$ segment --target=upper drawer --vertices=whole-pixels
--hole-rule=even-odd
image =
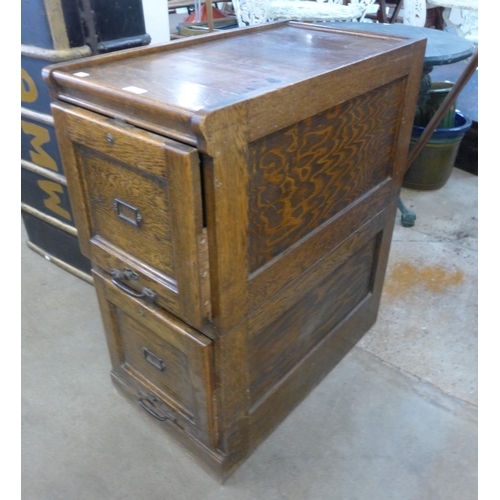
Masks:
[[[163,283],[168,284],[169,301],[173,304],[172,310],[194,326],[200,326],[204,316],[209,316],[210,297],[203,280],[208,279],[206,249],[203,226],[199,162],[197,149],[148,132],[119,121],[67,105],[53,104],[52,110],[76,223],[82,252],[92,258],[90,240],[103,241],[111,251],[115,248],[131,265],[153,270]]]

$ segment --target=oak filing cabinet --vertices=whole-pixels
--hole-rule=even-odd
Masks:
[[[304,23],[277,22],[49,66],[43,73],[55,100],[52,109],[82,252],[90,258],[111,359],[113,382],[143,413],[181,443],[199,463],[223,481],[323,378],[375,322],[382,287],[422,69],[425,41],[368,34]]]

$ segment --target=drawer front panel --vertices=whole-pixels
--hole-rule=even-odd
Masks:
[[[144,409],[145,404],[150,411],[157,414],[156,419],[167,414],[179,427],[209,446],[214,441],[213,388],[213,349],[211,340],[167,313],[129,297],[125,293],[113,286],[105,276],[94,269],[93,273],[113,366],[113,373],[127,383],[131,378],[145,389],[138,395]]]
[[[84,159],[84,174],[86,178],[94,233],[130,254],[170,276],[175,278],[175,257],[173,251],[171,213],[166,180],[157,177],[153,177],[142,171],[86,148],[80,154]]]
[[[92,260],[94,265],[105,271],[109,277],[114,276],[118,286],[122,286],[129,290],[131,295],[144,293],[145,288],[152,291],[154,296],[152,301],[157,305],[173,313],[178,316],[180,312],[177,287],[175,282],[171,280],[165,275],[152,268],[143,265],[140,261],[132,259],[128,254],[113,247],[99,237],[92,238]],[[121,276],[116,277],[117,273]]]
[[[117,309],[117,321],[124,350],[124,363],[127,370],[137,372],[145,377],[163,393],[168,395],[172,407],[194,422],[194,417],[196,409],[189,369],[189,361],[186,352],[176,347],[162,336],[157,335],[124,311]]]
[[[205,318],[210,317],[210,291],[206,284],[208,277],[206,255],[200,251],[201,242],[207,241],[204,235],[199,159],[197,150],[191,147],[118,121],[64,104],[51,106],[82,250],[92,258],[91,241],[98,241],[109,248],[110,253],[119,254],[124,262],[130,262],[161,277],[168,284],[166,296],[173,307],[166,307],[195,328],[200,328]]]

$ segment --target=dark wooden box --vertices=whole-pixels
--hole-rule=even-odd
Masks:
[[[22,0],[21,5],[21,43],[25,46],[35,47],[51,51],[88,46],[93,54],[102,53],[150,44],[151,37],[146,33],[142,0],[121,0],[117,1],[103,0]]]
[[[322,379],[374,323],[378,309],[423,64],[425,41],[366,34],[308,24],[281,22],[112,54],[46,68],[44,75],[57,101],[52,110],[82,251],[91,261],[111,358],[113,381],[145,414],[184,445],[199,462],[221,479],[225,479]]]
[[[79,248],[76,232],[68,232],[64,226],[59,226],[47,221],[32,213],[31,211],[23,210],[22,217],[28,238],[27,244],[29,248],[57,266],[89,283],[93,283],[91,276],[91,264],[89,259],[83,256]]]

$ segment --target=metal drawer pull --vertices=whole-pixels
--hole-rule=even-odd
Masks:
[[[167,368],[163,360],[150,351],[145,347],[143,347],[143,353],[146,361],[153,365],[156,368],[161,371],[163,371]]]
[[[148,397],[141,396],[139,399],[139,405],[151,415],[160,421],[164,421],[168,419],[174,422],[176,421],[175,415],[164,411],[158,411],[158,407],[156,405],[157,402],[162,402],[154,394],[150,393]]]
[[[132,270],[128,268],[124,268],[122,273],[116,269],[112,269],[111,272],[112,276],[116,279],[131,281],[132,280],[139,280],[139,276]]]
[[[139,209],[122,201],[118,199],[114,199],[113,206],[115,211],[119,218],[131,224],[136,227],[139,227],[143,219],[141,213],[140,215]]]
[[[129,295],[135,298],[140,299],[144,299],[147,301],[153,302],[156,299],[157,295],[154,291],[144,286],[141,292],[137,292],[131,288],[120,281],[121,280],[138,280],[138,276],[132,271],[126,268],[123,273],[115,269],[111,270],[112,279],[112,283],[118,288]]]

